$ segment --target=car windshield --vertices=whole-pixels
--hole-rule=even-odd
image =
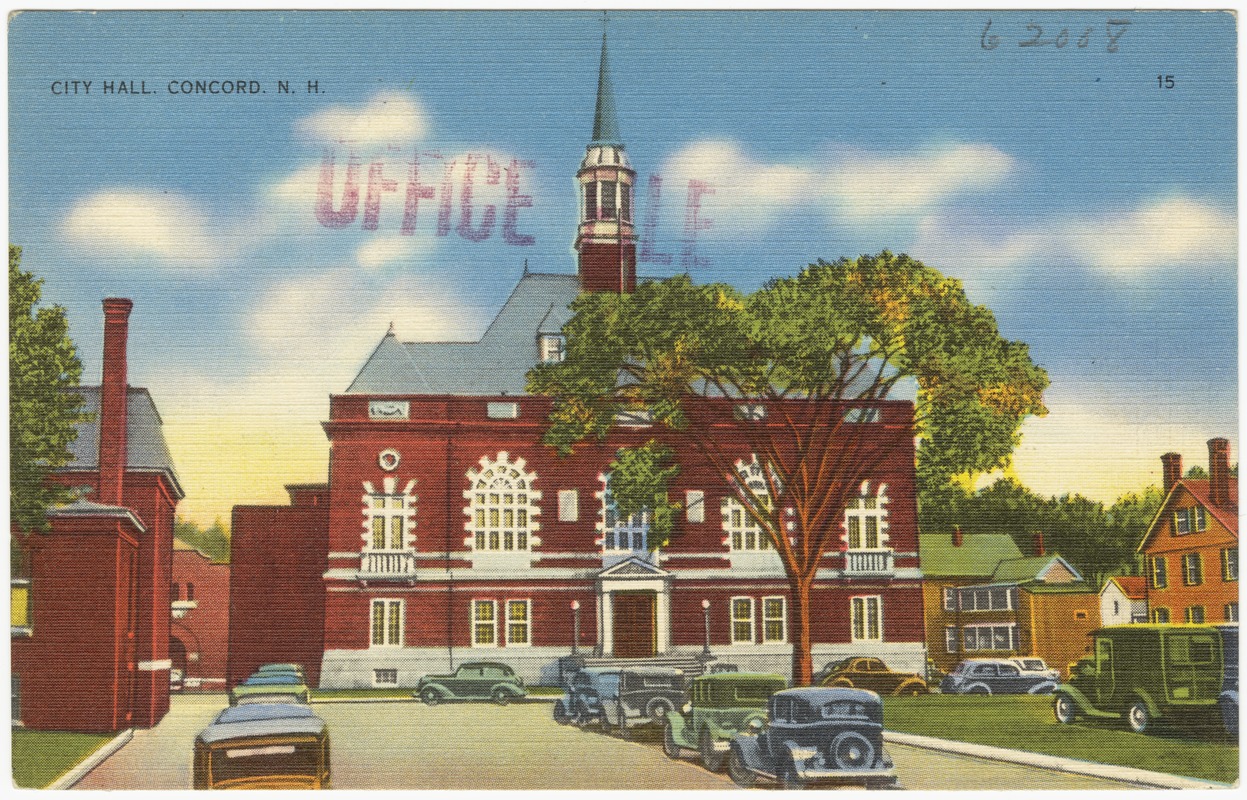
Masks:
[[[1020,662],[1024,669],[1031,671],[1045,671],[1047,668],[1043,660],[1039,659],[1022,659]]]
[[[319,770],[320,741],[283,742],[273,743],[240,745],[225,743],[213,749],[211,756],[211,771],[213,784],[241,779],[258,778],[273,776],[316,776]]]
[[[781,681],[755,680],[757,681],[733,681],[724,685],[715,685],[712,689],[710,695],[711,705],[725,707],[745,705],[758,706],[763,705],[772,694],[785,688],[785,683]]]
[[[872,709],[860,702],[848,701],[834,701],[821,706],[821,716],[825,719],[849,718],[872,719]]]

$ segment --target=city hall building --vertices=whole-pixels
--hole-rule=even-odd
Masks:
[[[553,401],[525,393],[526,374],[537,362],[562,360],[570,303],[582,292],[631,292],[635,286],[634,173],[619,135],[608,76],[604,39],[593,135],[575,175],[580,194],[576,273],[525,273],[479,342],[404,342],[387,332],[349,387],[332,397],[325,429],[332,448],[327,485],[289,485],[290,506],[236,506],[233,516],[229,680],[235,684],[262,662],[301,661],[320,687],[413,686],[422,675],[481,659],[508,663],[529,682],[557,683],[564,656],[694,664],[705,655],[749,669],[791,673],[789,585],[779,558],[729,486],[692,448],[671,437],[681,469],[671,493],[683,506],[678,533],[662,548],[653,547],[645,515],[623,520],[615,511],[609,491],[609,466],[619,448],[667,435],[640,416],[617,425],[606,442],[585,442],[566,458],[541,443]],[[815,669],[836,656],[879,656],[895,669],[923,671],[925,656],[912,435],[895,448],[896,432],[912,428],[911,403],[879,402],[856,428],[857,446],[891,448],[843,514],[839,551],[826,555],[811,594]],[[764,411],[741,415],[732,401],[697,400],[696,423],[722,428],[721,442],[736,439],[741,425],[768,425]],[[761,477],[761,468],[743,443],[735,456],[744,476]]]

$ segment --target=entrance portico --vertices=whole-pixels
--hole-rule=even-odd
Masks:
[[[633,556],[601,571],[597,577],[598,604],[598,629],[601,633],[601,650],[604,655],[619,658],[646,658],[669,651],[670,645],[670,573],[638,557]]]

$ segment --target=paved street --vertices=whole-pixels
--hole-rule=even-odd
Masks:
[[[637,730],[633,742],[552,723],[549,703],[516,704],[501,708],[490,704],[444,704],[429,708],[417,702],[316,704],[316,712],[328,722],[332,736],[334,789],[734,789],[728,777],[706,772],[689,752],[681,762],[664,757],[657,734]],[[224,695],[186,695],[174,697],[172,710],[156,729],[136,731],[132,741],[82,780],[75,789],[185,789],[191,787],[191,755],[194,736],[225,704]],[[1096,789],[1133,788],[1118,782],[1070,775],[898,745],[888,745],[904,788],[930,790]]]

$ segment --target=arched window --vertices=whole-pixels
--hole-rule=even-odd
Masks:
[[[728,534],[728,543],[731,551],[755,551],[772,549],[772,543],[764,530],[756,522],[736,496],[724,497],[721,504],[723,530]],[[751,462],[737,461],[738,474],[755,497],[759,507],[766,509],[771,507],[769,488],[759,463],[755,457]]]
[[[872,491],[869,481],[862,483],[860,494],[850,499],[845,510],[845,539],[849,550],[877,550],[886,549],[887,535],[887,506],[886,484],[880,484],[876,493]]]
[[[648,532],[650,525],[650,514],[646,510],[626,518],[620,516],[615,502],[611,495],[609,475],[598,475],[603,484],[603,489],[599,494],[602,504],[599,514],[600,518],[599,529],[603,535],[603,551],[607,553],[632,552],[641,553],[648,552]]]
[[[525,470],[525,461],[521,457],[512,462],[504,450],[495,461],[485,457],[480,460],[481,468],[470,470],[467,474],[469,488],[464,494],[469,503],[465,510],[469,518],[466,528],[472,533],[471,542],[475,551],[528,551],[534,543],[532,534],[539,528],[535,518],[540,511],[537,505],[541,493],[533,488],[537,478],[536,474]]]

